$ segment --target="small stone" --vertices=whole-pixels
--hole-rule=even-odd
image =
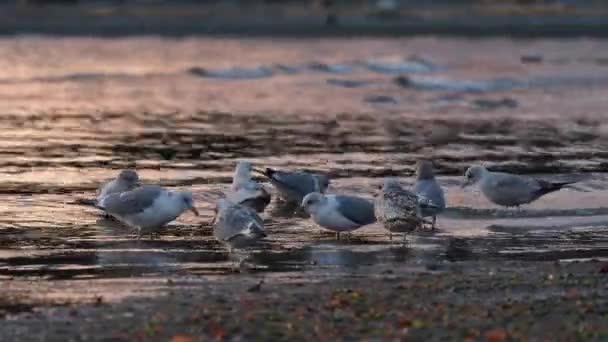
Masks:
[[[520,61],[523,63],[540,63],[543,61],[543,57],[540,55],[523,55],[522,57],[521,55]]]

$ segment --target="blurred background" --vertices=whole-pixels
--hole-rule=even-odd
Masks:
[[[342,0],[207,0],[181,0],[173,1],[151,0],[17,0],[13,1],[2,1],[2,21],[0,25],[0,32],[11,33],[22,32],[120,34],[135,33],[182,34],[201,33],[233,33],[254,34],[271,33],[275,35],[299,34],[338,33],[346,34],[361,33],[372,34],[437,33],[486,35],[499,33],[506,34],[606,34],[602,29],[601,16],[605,15],[608,5],[605,1],[593,0],[506,0],[502,1],[484,0]]]

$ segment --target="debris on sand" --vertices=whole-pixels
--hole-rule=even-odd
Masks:
[[[506,108],[510,109],[517,108],[519,104],[515,99],[506,97],[499,99],[484,99],[482,98],[473,100],[472,103],[477,108],[485,110],[493,110],[501,108]]]
[[[360,80],[340,79],[331,78],[326,80],[327,84],[348,88],[355,88],[365,86],[371,83],[371,81],[369,80]]]
[[[329,64],[318,62],[314,62],[308,65],[311,70],[322,72],[335,73],[349,73],[354,71],[355,67],[345,64]]]
[[[190,74],[201,77],[225,79],[232,79],[236,80],[241,79],[255,79],[271,77],[274,74],[271,68],[266,66],[260,66],[253,68],[245,68],[237,67],[225,69],[208,69],[200,67],[193,67],[187,70]]]
[[[412,56],[406,59],[376,59],[366,60],[365,63],[366,67],[373,72],[391,74],[416,73],[426,73],[434,71],[439,67],[429,60],[419,57]]]
[[[542,63],[543,59],[543,56],[541,55],[523,55],[520,57],[520,61],[523,63]]]
[[[508,78],[499,78],[491,80],[456,80],[439,77],[425,77],[403,76],[399,76],[395,78],[395,82],[400,86],[406,88],[415,88],[423,90],[437,90],[463,92],[485,92],[511,89],[524,86],[523,82]]]
[[[398,104],[399,102],[398,100],[393,97],[384,95],[378,95],[376,96],[370,96],[365,98],[364,101],[365,102],[373,104]]]

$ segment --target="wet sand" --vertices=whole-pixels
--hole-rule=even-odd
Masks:
[[[230,280],[216,281],[198,277],[157,279],[146,283],[136,282],[144,288],[155,287],[154,298],[130,299],[116,303],[106,302],[104,297],[91,297],[91,303],[77,306],[68,304],[50,309],[24,307],[29,312],[3,321],[2,338],[9,340],[94,340],[139,341],[158,340],[187,341],[268,339],[277,340],[347,340],[358,339],[438,341],[442,340],[505,341],[509,340],[602,341],[608,334],[606,322],[606,273],[599,273],[600,263],[520,262],[471,261],[428,264],[415,268],[371,266],[336,270],[322,279],[317,272],[294,272],[280,279],[260,273],[233,275]],[[396,250],[404,258],[410,257],[409,252]],[[120,291],[122,283],[115,283],[113,288]]]
[[[0,279],[4,289],[0,306],[3,339],[67,338],[85,331],[97,339],[165,339],[176,334],[223,338],[319,338],[341,333],[355,337],[481,339],[494,328],[514,339],[550,337],[558,320],[565,340],[605,339],[605,275],[600,272],[608,256],[607,146],[605,121],[608,44],[603,40],[538,40],[417,38],[413,39],[299,39],[128,38],[120,39],[23,37],[0,40],[0,65],[4,66],[0,86],[0,228]],[[250,253],[250,271],[234,274],[234,257],[211,237],[212,199],[227,188],[235,161],[245,159],[264,166],[327,172],[332,178],[331,191],[371,197],[382,176],[394,175],[411,185],[414,162],[423,156],[434,160],[450,207],[439,219],[439,231],[413,234],[406,249],[392,244],[379,224],[357,230],[349,240],[339,241],[275,201],[264,216],[270,236]],[[136,167],[145,182],[193,190],[201,218],[185,214],[158,240],[137,241],[130,231],[105,220],[82,200],[92,199],[98,183],[125,167]],[[575,186],[547,196],[520,211],[500,209],[488,203],[478,192],[457,187],[465,167],[484,162],[499,170],[529,174],[551,180],[580,179]],[[312,319],[302,325],[298,307]],[[261,290],[247,290],[263,279]],[[320,305],[308,304],[320,297]]]

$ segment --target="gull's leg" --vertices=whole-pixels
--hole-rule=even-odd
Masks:
[[[141,227],[138,227],[137,230],[137,240],[140,240],[142,235]]]
[[[240,263],[238,259],[236,262],[232,263],[232,267],[231,268],[232,272],[236,273],[240,273],[241,269],[240,268]]]
[[[237,252],[238,267],[238,271],[240,272],[248,270],[248,268],[246,264],[246,262],[249,256],[247,254],[241,255]]]
[[[239,271],[242,270],[244,265],[245,265],[246,257],[242,257],[240,256],[237,258],[238,262],[238,267]]]
[[[433,215],[432,224],[432,230],[436,230],[436,215]]]
[[[403,246],[407,246],[407,234],[405,233],[403,233],[403,238],[402,242]]]
[[[336,239],[339,240],[340,240],[340,232],[336,232]]]
[[[393,242],[391,241],[393,241],[392,236],[392,232],[389,232],[389,241]]]
[[[233,247],[229,245],[228,248],[228,254],[229,252],[228,258],[231,262],[231,268],[233,272],[240,272],[241,261],[237,251],[236,253]],[[233,262],[232,263],[233,258],[237,259]]]
[[[433,221],[429,221],[423,218],[422,217],[422,221],[421,224],[419,228],[423,228],[422,229],[426,228],[425,225],[425,224],[428,225],[434,225],[434,218],[435,218],[433,215]]]

